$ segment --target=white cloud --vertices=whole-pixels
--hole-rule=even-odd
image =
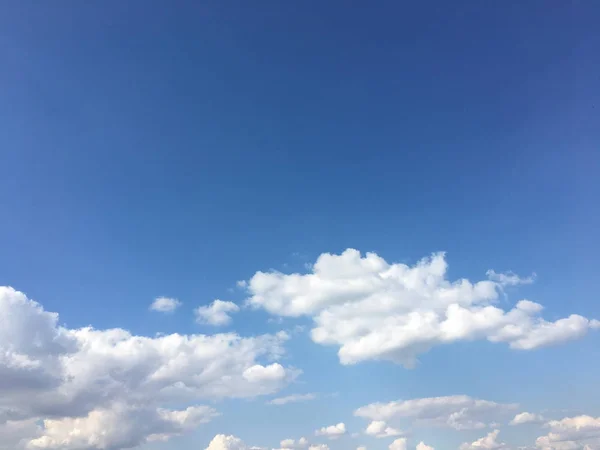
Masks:
[[[407,446],[407,442],[406,438],[399,438],[395,440],[388,446],[389,450],[406,450]]]
[[[569,417],[558,420],[554,420],[547,423],[551,431],[545,436],[539,437],[536,441],[536,447],[543,450],[583,450],[600,448],[600,417],[595,418],[587,415],[581,415],[583,416]]]
[[[45,449],[68,450],[90,449],[115,450],[134,447],[143,443],[159,440],[167,440],[171,437],[193,429],[203,423],[207,422],[216,415],[216,410],[206,406],[197,406],[178,411],[173,411],[161,409],[132,407],[124,404],[113,404],[111,409],[101,409],[92,411],[85,417],[76,418],[48,419],[44,421],[44,429],[42,435],[28,442],[27,449]]]
[[[207,450],[249,450],[249,447],[240,439],[232,435],[217,434],[211,441],[206,449]]]
[[[544,421],[544,418],[540,415],[527,412],[523,412],[518,414],[510,421],[509,425],[519,425],[531,423],[540,423]]]
[[[417,426],[429,426],[448,427],[460,430],[485,428],[489,422],[503,418],[518,406],[514,404],[502,404],[485,400],[475,399],[468,396],[461,395],[457,396],[436,397],[394,401],[387,403],[373,403],[359,408],[353,413],[357,416],[376,421],[384,421],[403,418],[413,418]]]
[[[516,282],[515,275],[489,274],[498,281],[486,280],[475,282],[463,279],[452,282],[446,279],[447,267],[444,253],[438,253],[422,260],[412,267],[398,263],[390,264],[375,253],[368,253],[363,257],[357,250],[349,249],[340,254],[322,253],[308,274],[272,272],[257,272],[248,282],[248,304],[278,316],[311,316],[315,324],[311,334],[313,341],[325,345],[336,345],[341,363],[351,364],[367,360],[389,360],[410,367],[414,365],[418,355],[435,346],[460,341],[483,339],[493,342],[506,342],[512,349],[529,350],[582,337],[591,328],[599,327],[600,323],[575,314],[552,323],[539,317],[543,306],[525,299],[507,311],[493,305],[504,285]]]
[[[498,441],[499,430],[494,430],[486,436],[479,439],[471,443],[464,443],[460,446],[460,450],[484,450],[508,449],[506,444]]]
[[[210,305],[198,307],[194,311],[197,323],[218,326],[222,326],[229,325],[232,320],[230,313],[238,312],[240,308],[235,303],[228,301],[217,300],[213,301]]]
[[[342,435],[346,433],[346,428],[344,423],[337,423],[339,424],[324,427],[316,431],[314,435],[321,436],[325,436],[331,439],[337,438]]]
[[[523,278],[512,272],[502,273],[498,273],[493,270],[488,270],[486,273],[489,279],[503,286],[515,286],[525,284],[532,284],[535,280],[536,276],[535,273],[528,277]]]
[[[153,311],[166,313],[171,312],[178,308],[182,303],[178,300],[173,298],[163,297],[159,297],[154,300],[149,309]]]
[[[398,436],[403,434],[400,430],[387,426],[386,422],[381,420],[375,420],[370,423],[367,427],[365,431],[366,434],[379,438]]]
[[[358,446],[356,450],[367,450],[367,447],[363,446]]]
[[[308,450],[330,450],[328,445],[326,444],[314,444],[316,445],[311,445]]]
[[[243,372],[243,377],[248,381],[252,383],[270,382],[275,380],[275,382],[284,380],[287,375],[285,368],[278,363],[274,363],[267,366],[263,366],[259,364],[250,367]]]
[[[14,443],[22,439],[31,441],[29,445],[38,448],[56,448],[64,435],[70,435],[68,430],[84,429],[93,436],[101,423],[119,423],[118,430],[97,439],[88,439],[87,444],[77,441],[65,443],[80,450],[123,448],[122,442],[140,443],[152,439],[166,439],[212,417],[213,411],[197,405],[199,401],[226,398],[245,398],[274,393],[294,379],[300,372],[272,362],[283,354],[283,344],[287,337],[285,333],[244,338],[232,333],[209,335],[186,335],[174,334],[155,337],[136,336],[123,329],[98,330],[91,328],[69,329],[58,325],[58,314],[44,311],[43,307],[12,288],[0,287],[0,403],[0,416],[6,416],[0,423],[0,442],[5,442],[5,433]],[[171,413],[162,406],[176,403],[185,409]],[[31,427],[31,421],[45,420],[45,427]],[[16,430],[24,433],[17,439]],[[263,359],[271,363],[262,365]]]
[[[423,442],[422,441],[416,446],[416,450],[436,450],[432,447],[427,445]]]
[[[282,397],[275,398],[269,401],[268,404],[275,405],[284,405],[289,403],[304,402],[316,399],[316,394],[312,393],[308,393],[306,394],[294,394]]]
[[[283,449],[298,449],[305,448],[308,444],[308,440],[304,437],[302,437],[296,441],[293,439],[285,439],[280,442],[280,447]]]

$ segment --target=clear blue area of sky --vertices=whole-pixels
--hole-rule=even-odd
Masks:
[[[192,308],[218,298],[243,301],[234,284],[261,269],[299,270],[323,251],[338,252],[348,247],[377,252],[390,261],[414,262],[434,251],[447,250],[451,278],[483,279],[488,268],[538,274],[537,283],[510,293],[508,302],[524,297],[545,304],[549,320],[573,313],[600,318],[598,293],[600,133],[600,3],[592,1],[427,1],[423,2],[271,1],[113,1],[3,2],[0,6],[0,282],[28,293],[69,326],[124,327],[136,333],[209,331],[193,322]],[[420,396],[464,394],[500,401],[517,401],[535,408],[595,407],[599,415],[600,392],[589,390],[598,374],[581,369],[600,357],[596,337],[552,349],[520,354],[485,342],[439,348],[422,357],[428,368],[409,371],[383,362],[340,367],[334,349],[319,347],[301,335],[290,342],[290,360],[303,369],[302,383],[289,391],[353,392],[320,404],[274,411],[260,401],[224,404],[224,417],[173,443],[173,448],[192,449],[219,431],[241,435],[248,441],[269,445],[259,425],[267,421],[283,435],[343,420],[353,425],[352,409],[367,403]],[[237,332],[248,335],[278,329],[262,312],[244,312],[233,321]],[[158,295],[178,297],[185,305],[169,317],[148,313],[148,304]],[[434,446],[479,434],[445,437],[436,430],[422,437]],[[359,377],[367,373],[379,383],[364,386]]]

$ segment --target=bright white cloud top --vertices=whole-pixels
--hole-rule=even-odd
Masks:
[[[243,338],[234,333],[207,335],[187,335],[173,334],[153,338],[133,335],[122,329],[97,330],[92,328],[70,329],[60,326],[58,314],[45,311],[41,305],[10,287],[0,287],[0,415],[7,414],[10,422],[0,423],[3,428],[1,441],[10,447],[25,439],[28,447],[67,450],[99,449],[116,450],[179,434],[211,419],[216,413],[215,409],[196,403],[227,398],[248,398],[276,392],[295,378],[299,371],[271,361],[284,355],[283,343],[289,338],[285,333]],[[161,405],[188,403],[182,410],[171,410]],[[35,426],[32,421],[45,419],[43,427]],[[17,441],[9,442],[8,438],[16,434]],[[77,436],[70,434],[76,428]],[[23,430],[22,436],[14,430]]]
[[[576,314],[554,321],[546,321],[540,315],[544,306],[528,300],[522,300],[507,311],[495,305],[500,291],[504,286],[531,282],[512,274],[504,275],[489,271],[490,279],[473,282],[466,279],[451,281],[446,278],[447,265],[444,253],[438,253],[423,259],[413,266],[397,263],[389,263],[375,253],[361,254],[358,250],[348,249],[340,254],[323,253],[317,259],[310,273],[257,272],[247,283],[248,304],[255,308],[262,308],[274,315],[292,317],[309,316],[315,323],[310,335],[315,343],[339,346],[339,359],[342,364],[352,364],[368,360],[389,360],[412,368],[420,354],[435,346],[465,340],[486,339],[491,342],[502,342],[517,350],[531,350],[583,337],[592,328],[600,328],[600,322]]]
[[[159,297],[154,300],[149,309],[153,311],[165,313],[169,313],[175,311],[182,303],[178,300],[173,298],[165,297]]]
[[[230,314],[238,312],[240,308],[235,303],[228,301],[217,300],[213,301],[210,305],[196,308],[194,312],[196,316],[196,321],[200,324],[206,324],[214,326],[224,326],[229,325],[232,321]]]

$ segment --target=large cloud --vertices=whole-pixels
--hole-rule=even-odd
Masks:
[[[338,255],[326,253],[319,255],[309,274],[270,272],[257,272],[246,285],[249,295],[248,304],[257,308],[263,308],[273,315],[296,317],[309,315],[316,323],[310,335],[316,343],[339,346],[339,358],[344,365],[372,359],[386,359],[412,367],[417,356],[434,346],[463,340],[484,339],[494,342],[506,342],[513,349],[529,350],[581,337],[592,327],[599,327],[600,323],[575,314],[551,323],[538,316],[543,308],[539,304],[525,300],[518,302],[509,312],[492,305],[505,286],[531,282],[532,278],[522,279],[513,274],[503,275],[489,270],[490,279],[476,282],[463,279],[452,282],[446,279],[447,265],[443,252],[422,260],[412,267],[400,263],[390,264],[375,253],[368,253],[363,257],[358,250],[349,249]]]
[[[285,333],[244,338],[232,333],[209,335],[170,335],[154,337],[135,336],[122,329],[96,330],[91,328],[69,329],[59,326],[57,314],[45,311],[41,305],[29,299],[22,293],[8,287],[0,287],[0,441],[19,442],[18,430],[22,430],[21,438],[30,438],[29,446],[40,448],[59,448],[70,430],[79,430],[80,436],[64,444],[64,448],[99,449],[127,448],[152,439],[165,439],[209,419],[214,415],[214,411],[196,403],[211,399],[252,397],[276,392],[299,373],[274,362],[283,352],[283,342],[288,338]],[[95,437],[100,426],[118,422],[120,430],[101,439]],[[172,411],[160,408],[168,403],[182,405],[184,409]],[[31,427],[30,420],[45,420],[45,427]]]
[[[547,423],[551,431],[545,436],[539,437],[536,441],[536,446],[543,450],[583,450],[600,448],[600,417],[595,418],[587,415],[581,415],[583,416],[569,417],[558,420],[554,420]]]
[[[445,397],[436,397],[394,401],[387,403],[373,403],[359,408],[353,413],[357,416],[379,422],[392,420],[411,419],[416,426],[425,426],[448,427],[459,430],[484,428],[490,423],[504,418],[512,412],[518,406],[514,404],[502,404],[485,400],[475,399],[468,396],[447,396]]]

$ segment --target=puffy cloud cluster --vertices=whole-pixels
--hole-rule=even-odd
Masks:
[[[407,439],[405,438],[399,438],[395,440],[388,446],[389,450],[406,450],[407,448]]]
[[[499,450],[504,449],[509,450],[505,443],[499,441],[498,438],[499,434],[499,430],[494,430],[483,437],[471,443],[464,443],[460,446],[460,450]]]
[[[461,395],[455,396],[436,397],[394,401],[387,403],[373,403],[359,408],[353,413],[357,416],[369,419],[379,425],[380,421],[398,420],[404,418],[409,418],[413,420],[415,426],[431,426],[448,427],[459,430],[484,428],[494,421],[501,420],[518,406],[514,404],[503,404],[490,401],[472,398],[468,396]]]
[[[430,446],[425,444],[424,442],[420,442],[416,447],[416,450],[435,450],[434,448]]]
[[[435,346],[463,340],[484,339],[493,342],[504,342],[514,349],[529,350],[582,337],[591,328],[600,328],[600,322],[575,315],[552,322],[539,317],[543,306],[524,299],[507,311],[493,305],[504,286],[531,283],[532,278],[521,279],[514,274],[500,274],[488,271],[489,279],[475,282],[464,279],[450,281],[446,279],[447,265],[443,252],[422,260],[413,266],[397,263],[390,264],[375,253],[368,253],[363,257],[358,250],[349,249],[338,255],[326,253],[320,255],[309,273],[258,272],[244,285],[249,294],[247,303],[256,308],[262,308],[274,315],[291,317],[308,316],[313,318],[315,325],[311,332],[312,340],[321,344],[339,346],[339,359],[344,364],[351,364],[366,360],[389,360],[409,367],[415,364],[417,356]]]
[[[217,300],[213,301],[210,305],[196,308],[194,312],[196,316],[197,323],[215,326],[225,326],[230,324],[232,320],[230,314],[233,313],[238,312],[240,308],[235,303],[228,301]]]
[[[398,436],[404,434],[399,430],[388,426],[385,421],[379,420],[375,420],[370,423],[367,427],[365,431],[366,434],[379,438]]]
[[[58,314],[45,311],[42,306],[11,287],[0,287],[0,446],[13,450],[20,447],[77,450],[95,449],[112,450],[127,448],[152,440],[165,439],[188,430],[214,417],[215,411],[196,402],[227,397],[241,398],[274,393],[297,376],[298,370],[284,367],[275,361],[283,354],[283,344],[287,337],[285,333],[244,338],[232,333],[211,335],[184,335],[176,334],[154,337],[135,336],[123,329],[96,330],[92,328],[70,329],[58,325]],[[182,410],[169,410],[161,407],[168,404],[183,405]]]
[[[319,436],[323,436],[327,437],[331,439],[335,439],[345,434],[346,432],[346,427],[344,423],[337,423],[339,424],[328,426],[315,431],[315,435]]]
[[[581,415],[583,416],[569,417],[558,420],[554,420],[547,423],[551,431],[545,436],[539,437],[536,441],[536,447],[543,450],[590,450],[600,448],[600,417],[595,418],[587,415]]]
[[[280,445],[282,449],[300,449],[304,448],[308,445],[308,441],[306,438],[302,437],[301,438],[296,441],[297,440],[291,439],[285,439],[280,442]]]

